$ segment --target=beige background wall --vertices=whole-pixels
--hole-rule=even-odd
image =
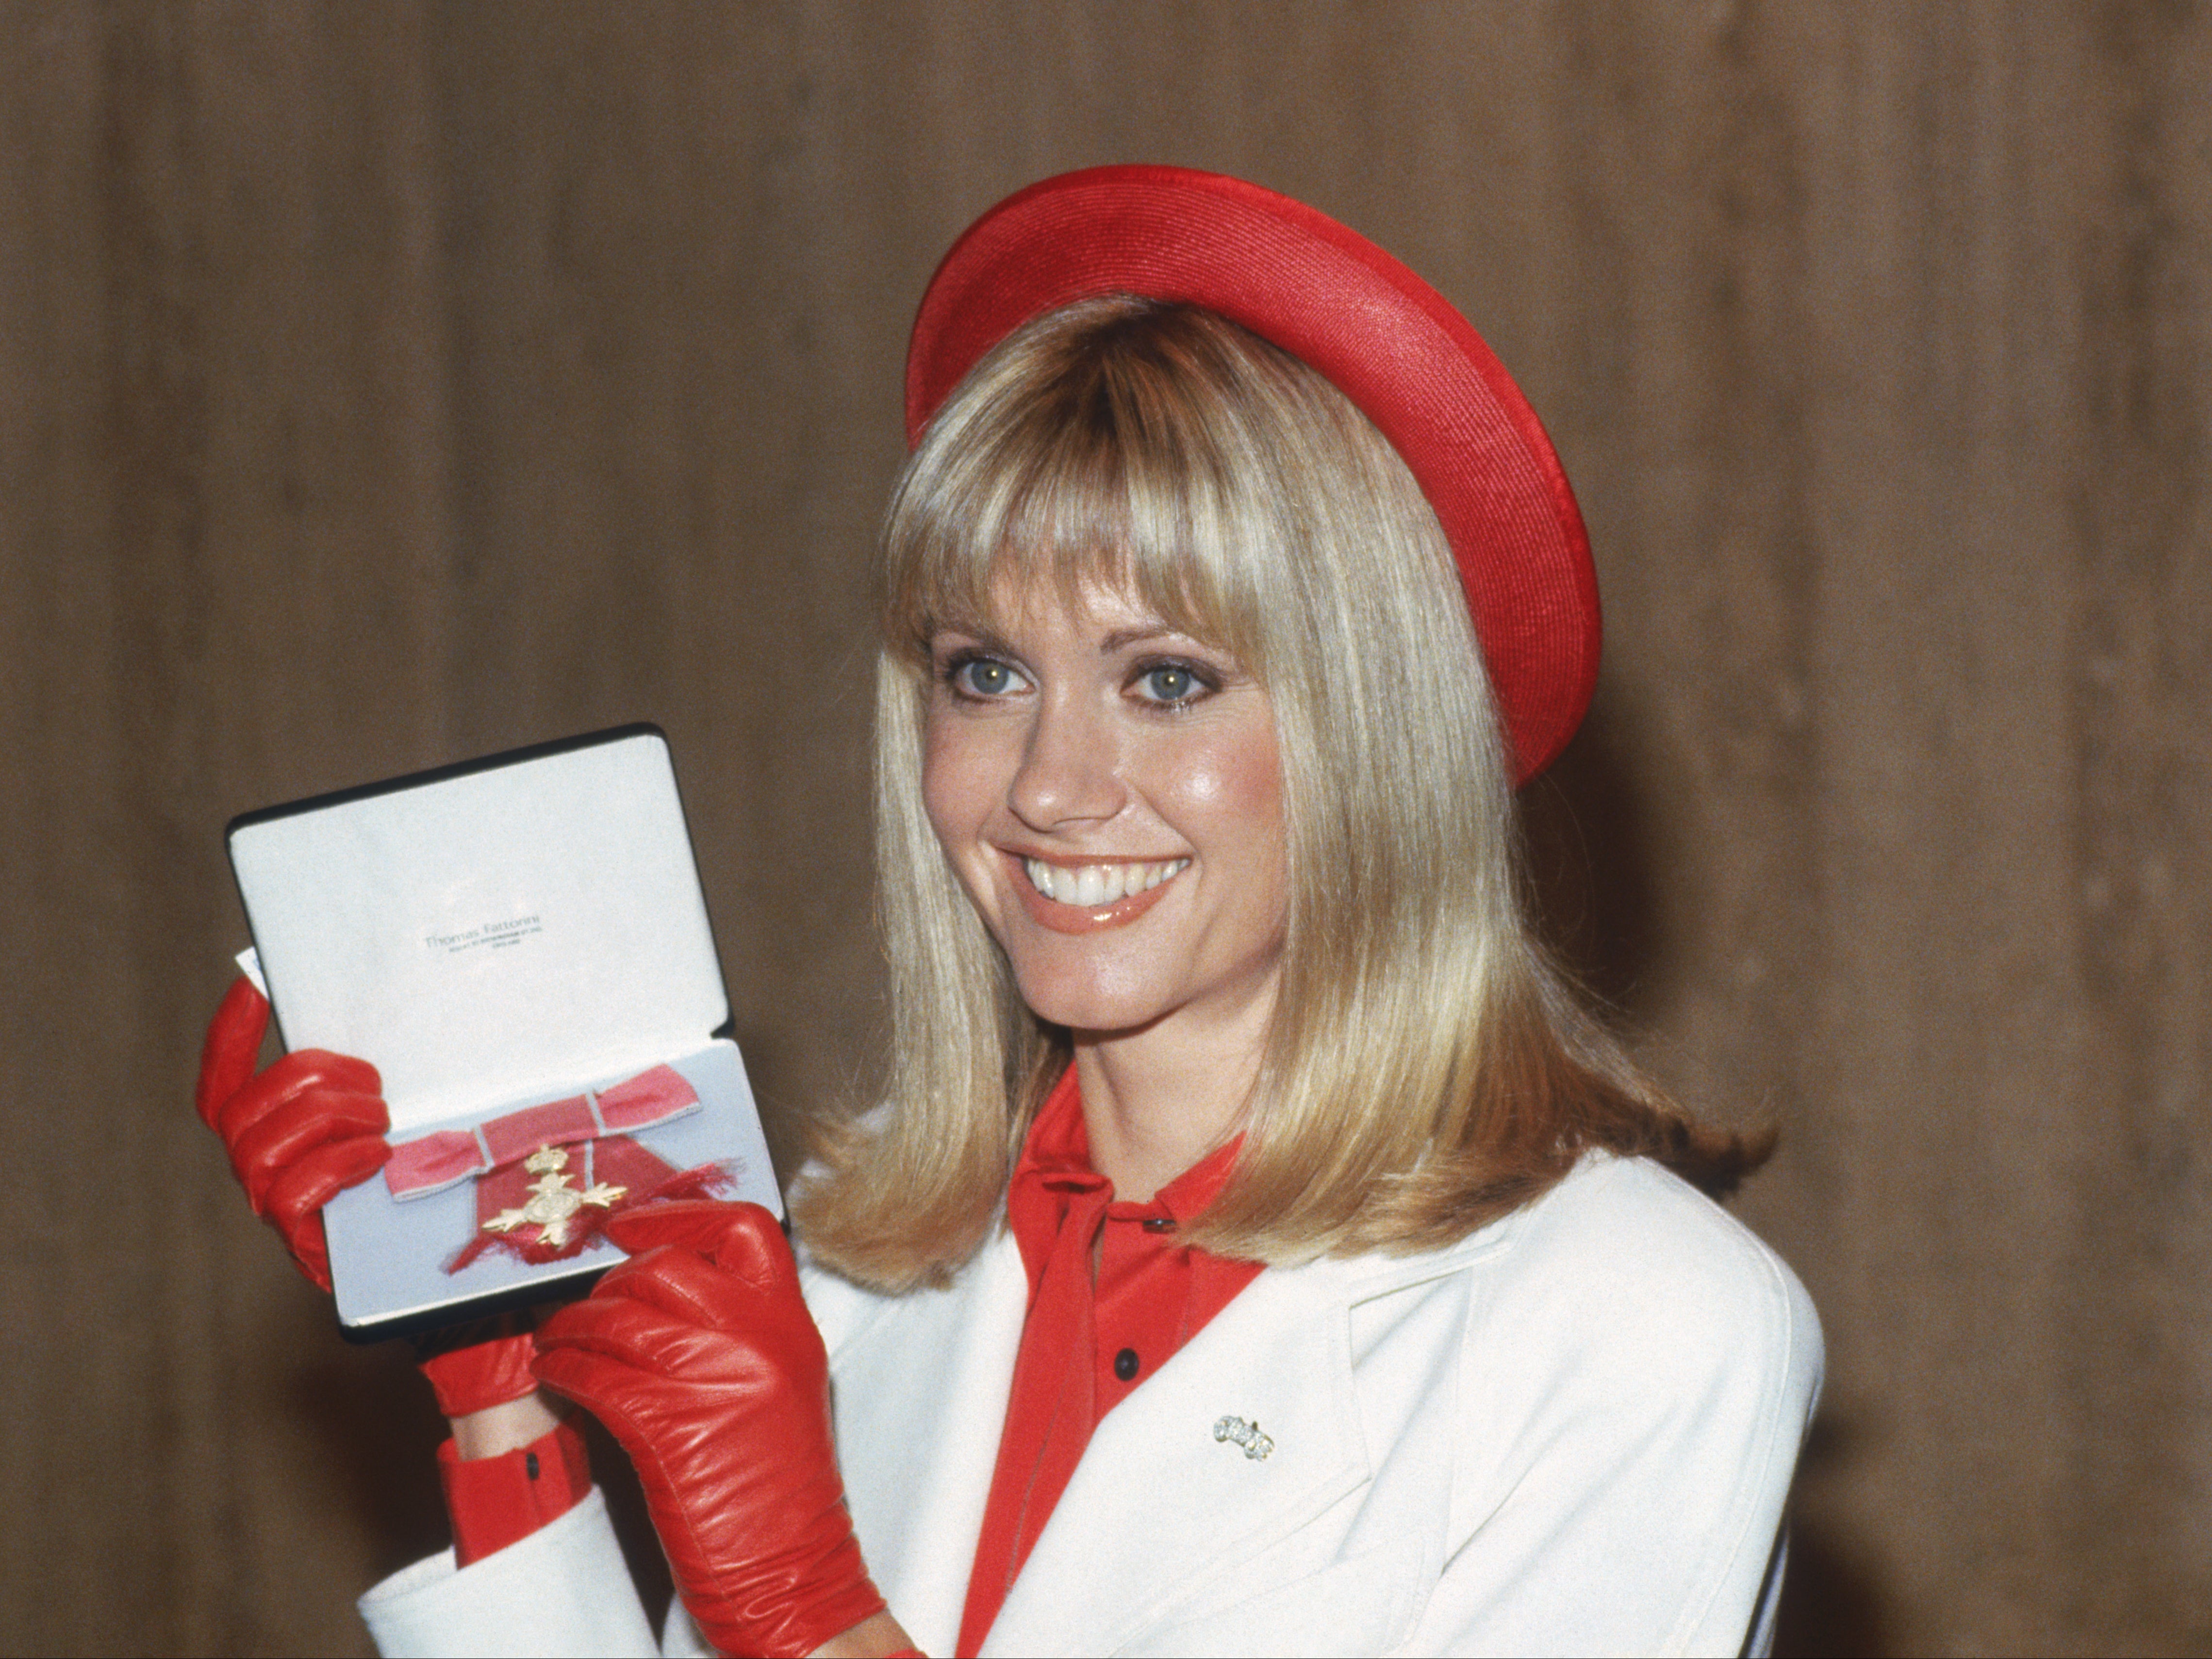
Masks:
[[[2212,1108],[2207,1102],[2212,890],[2208,429],[2212,429],[2212,13],[2201,4],[1468,3],[392,4],[11,4],[0,9],[0,1304],[8,1353],[0,1451],[0,1646],[13,1650],[358,1650],[350,1596],[439,1536],[428,1408],[398,1354],[349,1350],[240,1205],[185,1102],[198,1033],[243,938],[219,844],[230,813],[364,778],[636,717],[675,739],[744,1038],[770,1108],[786,1115],[864,1079],[877,1010],[864,826],[865,546],[896,459],[902,328],[937,253],[974,212],[1033,176],[1100,160],[1159,159],[1236,171],[1314,201],[1404,256],[1477,320],[1551,423],[1588,508],[1609,615],[1608,665],[1589,729],[1530,801],[1547,901],[1570,946],[1672,1077],[1731,1115],[1778,1118],[1784,1151],[1741,1209],[1802,1271],[1828,1321],[1832,1382],[1802,1487],[1787,1645],[1799,1651],[2203,1650],[2212,1644]]]

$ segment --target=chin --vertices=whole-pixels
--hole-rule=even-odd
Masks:
[[[1170,1010],[1160,997],[1133,993],[1132,988],[1104,985],[1082,976],[1017,973],[1017,987],[1025,1005],[1040,1020],[1075,1031],[1109,1032],[1132,1030],[1152,1023]]]

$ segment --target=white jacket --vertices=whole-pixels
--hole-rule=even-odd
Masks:
[[[1811,1304],[1789,1268],[1742,1226],[1672,1176],[1645,1162],[1593,1156],[1541,1200],[1448,1249],[1407,1259],[1374,1256],[1266,1272],[1103,1421],[992,1630],[986,1654],[1734,1653],[1765,1650],[1778,1577],[1782,1508],[1820,1376],[1821,1340]],[[884,1298],[811,1272],[806,1293],[831,1355],[840,1456],[857,1532],[874,1579],[924,1652],[951,1653],[1004,1417],[1027,1292],[1016,1244],[1000,1237],[945,1290]],[[361,1608],[384,1653],[650,1652],[650,1634],[595,1497],[558,1522],[463,1571],[434,1557],[370,1590]],[[1228,1418],[1257,1427],[1263,1443],[1216,1433]],[[670,1650],[692,1650],[697,1636],[677,1616]]]

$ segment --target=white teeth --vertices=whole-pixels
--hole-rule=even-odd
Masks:
[[[1182,872],[1191,861],[1187,858],[1152,863],[1120,863],[1083,866],[1071,869],[1034,859],[1024,860],[1024,871],[1035,889],[1049,900],[1079,908],[1098,908],[1156,887]]]

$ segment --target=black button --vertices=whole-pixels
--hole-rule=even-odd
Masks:
[[[526,1472],[528,1479],[534,1481],[540,1478],[540,1468],[538,1455],[533,1451],[526,1453]]]
[[[1176,1224],[1171,1217],[1147,1218],[1140,1223],[1144,1231],[1159,1233],[1173,1231]]]
[[[1134,1379],[1139,1369],[1139,1358],[1133,1349],[1125,1347],[1118,1352],[1114,1359],[1114,1371],[1117,1378],[1125,1382]]]

